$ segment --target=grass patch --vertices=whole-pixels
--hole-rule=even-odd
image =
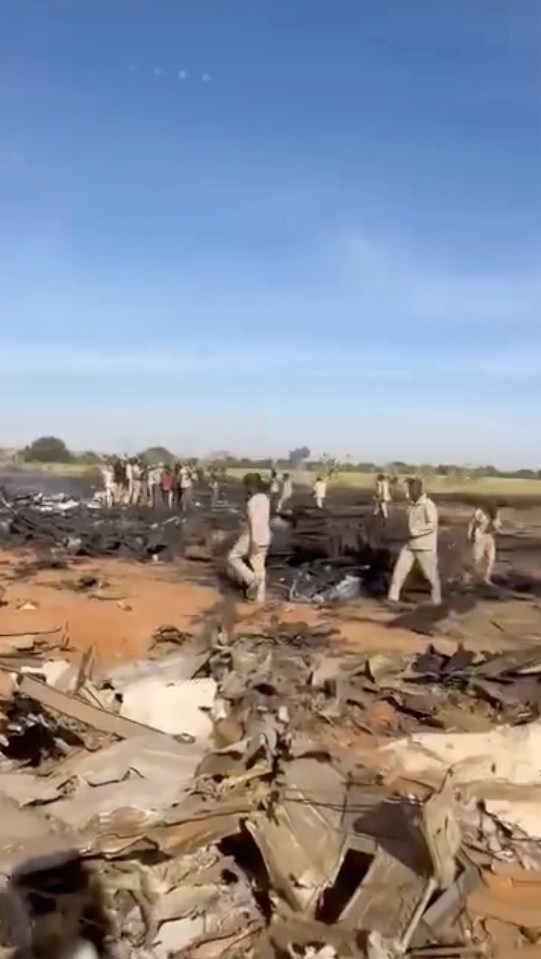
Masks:
[[[492,495],[501,497],[510,496],[541,496],[541,480],[505,477],[476,477],[463,479],[435,474],[423,477],[426,491],[440,494],[453,493],[475,494],[488,496]],[[375,487],[376,473],[367,473],[344,471],[333,475],[329,483],[329,488],[336,487],[364,490],[371,490]],[[298,485],[308,486],[315,481],[316,474],[303,471],[297,473],[293,472],[294,481]],[[247,469],[228,469],[228,477],[242,479]]]

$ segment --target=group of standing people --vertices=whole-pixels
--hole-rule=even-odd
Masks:
[[[273,511],[279,513],[290,507],[293,494],[293,482],[289,472],[285,472],[281,475],[274,469],[272,469],[269,483],[267,487]],[[261,483],[265,486],[265,481],[261,478]]]
[[[271,505],[274,511],[279,513],[285,510],[290,506],[293,495],[293,482],[290,472],[285,472],[280,476],[274,468],[271,473],[268,489],[271,499]],[[318,475],[312,487],[312,492],[317,508],[324,509],[327,493],[327,479],[322,475]]]
[[[192,504],[193,488],[195,477],[195,469],[189,464],[177,463],[172,467],[163,463],[151,465],[146,464],[141,457],[113,457],[101,467],[104,488],[104,499],[107,507],[144,505],[156,508],[160,507],[185,511],[189,510]],[[208,478],[213,505],[217,499],[219,490],[218,478],[211,473]]]

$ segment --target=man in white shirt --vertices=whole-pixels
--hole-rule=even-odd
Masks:
[[[282,477],[280,493],[279,499],[277,505],[277,512],[281,512],[286,506],[289,506],[293,493],[292,480],[289,473],[284,473]]]
[[[131,478],[130,501],[130,505],[139,505],[141,498],[141,487],[142,467],[138,459],[134,458],[131,463]]]
[[[179,472],[179,488],[181,509],[184,513],[191,507],[192,499],[192,490],[193,486],[192,473],[190,467],[186,465],[181,465]]]
[[[407,482],[409,503],[408,508],[408,527],[409,535],[407,544],[401,549],[393,571],[388,597],[391,602],[399,602],[401,590],[408,574],[416,563],[430,584],[432,601],[436,605],[441,604],[441,589],[438,566],[438,512],[435,503],[424,494],[421,479],[409,479]]]
[[[386,520],[388,517],[388,504],[391,500],[389,479],[384,474],[380,473],[377,477],[376,482],[375,496],[374,515],[382,518]]]
[[[314,484],[313,489],[313,493],[316,501],[316,505],[319,509],[323,508],[325,502],[327,489],[327,485],[326,481],[322,476],[318,476]]]
[[[247,498],[246,511],[246,524],[240,536],[228,554],[228,567],[233,574],[246,588],[246,595],[249,600],[264,604],[266,592],[266,579],[265,568],[266,558],[271,539],[270,522],[270,500],[266,491],[266,487],[259,473],[249,473],[244,477]]]
[[[107,460],[104,465],[100,468],[104,485],[104,501],[107,508],[112,508],[114,504],[114,472],[112,464]]]

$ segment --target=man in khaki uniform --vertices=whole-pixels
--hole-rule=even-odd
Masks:
[[[407,544],[401,549],[393,571],[388,597],[391,602],[399,602],[400,593],[406,578],[413,566],[417,564],[430,584],[432,601],[436,605],[441,604],[441,588],[439,575],[437,547],[438,539],[438,512],[435,503],[423,493],[422,482],[418,479],[407,480],[408,493],[408,527],[409,535]]]
[[[491,504],[484,507],[480,507],[475,510],[468,531],[468,538],[472,544],[472,559],[474,570],[488,586],[492,584],[492,575],[496,558],[496,534],[501,527],[498,510],[495,504]]]
[[[261,603],[265,602],[266,588],[266,577],[265,568],[266,558],[271,539],[270,522],[270,502],[264,482],[258,472],[245,475],[244,481],[247,495],[246,514],[246,525],[237,541],[228,554],[228,568],[238,580],[246,586],[247,599]]]

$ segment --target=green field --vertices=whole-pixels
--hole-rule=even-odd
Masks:
[[[75,462],[71,463],[12,462],[14,461],[0,461],[0,471],[8,473],[25,473],[61,476],[86,476],[90,472],[95,473],[97,468],[84,464]]]
[[[503,477],[451,478],[441,475],[432,475],[423,478],[426,491],[435,493],[472,494],[502,496],[541,496],[541,480]],[[362,490],[369,490],[374,487],[376,474],[347,471],[335,473],[329,482],[329,488],[350,488]],[[315,481],[316,473],[310,474],[309,480],[307,472],[301,472],[297,476],[293,473],[294,481],[300,485],[309,485],[312,477]],[[243,469],[230,469],[227,474],[233,478],[241,479],[247,471]]]

